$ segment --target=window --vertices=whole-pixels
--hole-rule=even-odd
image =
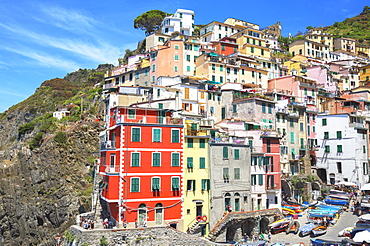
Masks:
[[[187,55],[186,58],[187,61],[190,61],[191,60],[191,56],[189,55]]]
[[[316,132],[315,129],[316,129],[314,125],[312,128],[312,132]]]
[[[258,185],[263,185],[264,181],[263,183],[263,174],[258,174]]]
[[[130,181],[131,186],[130,191],[133,192],[139,192],[140,190],[140,178],[131,178]]]
[[[155,72],[156,66],[154,63],[152,66],[152,71]]]
[[[335,163],[337,164],[337,171],[338,173],[342,173],[342,163],[340,162]]]
[[[131,141],[134,142],[140,142],[141,140],[141,130],[142,129],[138,128],[134,127],[136,128],[132,128],[132,132]]]
[[[152,131],[152,142],[161,142],[161,129],[155,128],[153,128]]]
[[[195,180],[187,180],[187,191],[195,191]]]
[[[136,167],[140,166],[140,153],[136,152],[132,153],[131,154],[131,165],[132,167]]]
[[[262,113],[266,113],[266,104],[264,103],[262,103]]]
[[[128,109],[128,119],[135,119],[136,117],[136,110],[134,109]]]
[[[292,119],[290,119],[290,127],[294,127],[294,120]]]
[[[180,131],[178,130],[172,130],[171,133],[172,137],[171,135],[171,142],[174,143],[178,143],[180,142],[180,138],[179,134],[180,136]]]
[[[152,166],[160,166],[160,153],[152,153]]]
[[[223,147],[223,159],[228,159],[228,147]]]
[[[188,138],[187,141],[188,142],[187,147],[189,148],[193,148],[193,138]]]
[[[330,151],[330,147],[331,146],[327,145],[325,147],[325,153],[329,153]]]
[[[176,191],[180,189],[180,178],[178,177],[172,177],[171,180],[171,186],[173,191]]]
[[[322,126],[326,126],[327,124],[327,119],[322,119]]]
[[[225,51],[225,45],[222,45],[222,51]]]
[[[363,145],[363,153],[366,153],[366,147],[367,146]]]
[[[174,66],[174,72],[178,72],[178,67],[176,66]]]
[[[211,66],[213,71],[215,71],[216,67],[215,68],[215,64],[211,64],[213,65]]]
[[[266,145],[267,149],[266,147],[267,150],[266,151],[267,153],[271,153],[271,143],[269,139],[266,140]]]
[[[111,168],[115,168],[115,158],[116,158],[115,154],[110,154],[110,166]]]
[[[341,131],[337,131],[337,138],[340,139],[342,138],[342,132]]]
[[[369,169],[368,164],[369,163],[365,162],[363,164],[363,173],[364,175],[368,175],[369,173]]]
[[[152,178],[152,191],[159,191],[160,189],[160,178]]]
[[[251,71],[252,75],[252,77],[255,77],[255,71]]]
[[[223,168],[223,176],[224,182],[228,182],[229,180],[229,168]]]
[[[237,113],[237,105],[233,104],[235,105],[232,105],[233,109],[233,113]]]
[[[179,45],[175,45],[174,47],[177,51],[179,49]]]
[[[337,151],[338,153],[342,153],[342,145],[337,145]]]
[[[240,180],[240,168],[234,168],[234,180]]]
[[[236,160],[240,159],[240,150],[238,149],[234,149],[234,159],[238,159]]]
[[[256,175],[251,175],[251,185],[253,186],[257,184],[257,182]]]
[[[204,190],[202,191],[206,190],[210,190],[210,180],[208,179],[202,179],[201,182],[202,182],[201,186],[201,190]]]
[[[187,157],[187,168],[192,169],[194,166],[193,161],[193,157]]]
[[[190,72],[191,71],[191,67],[189,66],[187,66],[187,72]]]
[[[229,72],[230,74],[230,68],[228,67],[226,69],[228,74]]]
[[[199,162],[199,168],[201,169],[205,169],[205,158],[204,157],[200,157]]]
[[[268,113],[271,114],[272,114],[272,108],[271,104],[266,105],[268,106]]]
[[[304,130],[304,126],[303,123],[300,123],[300,131],[303,131]]]
[[[234,68],[234,74],[236,75],[238,71],[238,69],[236,68]]]
[[[205,139],[199,139],[199,148],[205,148]]]
[[[294,143],[294,132],[290,132],[290,143]]]
[[[220,70],[222,73],[223,69],[223,65],[220,65]]]
[[[172,153],[171,156],[171,166],[180,166],[180,153]]]
[[[254,47],[251,47],[250,50],[251,53],[254,53]],[[253,39],[253,41],[254,41],[254,40]]]

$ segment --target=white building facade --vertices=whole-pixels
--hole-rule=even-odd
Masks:
[[[184,35],[191,36],[193,36],[194,28],[194,15],[195,17],[194,11],[190,10],[181,9],[177,9],[177,10],[174,15],[169,16],[165,17],[163,21],[162,22],[161,33],[163,34],[170,35],[174,32],[178,32]]]

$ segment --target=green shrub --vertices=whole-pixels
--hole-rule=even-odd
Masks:
[[[18,128],[18,133],[21,135],[31,131],[34,129],[35,124],[34,122],[31,122],[27,123],[23,125]]]
[[[107,245],[108,245],[108,244],[107,240],[104,236],[100,238],[100,245],[104,246]]]
[[[54,139],[54,140],[60,144],[63,144],[67,142],[67,137],[65,132],[59,131],[58,131],[55,136]]]
[[[29,142],[30,149],[33,150],[34,148],[38,148],[40,147],[42,143],[43,135],[45,133],[41,132],[38,132],[40,133],[37,133],[33,139]]]

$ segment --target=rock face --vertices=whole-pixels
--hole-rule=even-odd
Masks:
[[[88,123],[79,123],[67,132],[68,141],[64,144],[59,144],[51,137],[44,142],[41,147],[32,151],[19,151],[15,162],[0,170],[0,241],[8,245],[51,245],[53,241],[53,234],[62,233],[75,223],[75,215],[90,210],[89,190],[92,185],[87,181],[91,172],[93,152],[97,152],[99,132],[103,129],[101,123],[92,121]]]

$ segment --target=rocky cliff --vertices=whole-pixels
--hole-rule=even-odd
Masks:
[[[0,115],[0,245],[56,245],[53,236],[58,233],[63,234],[66,229],[75,222],[75,215],[91,210],[90,198],[92,186],[92,180],[91,176],[94,159],[99,150],[99,133],[103,128],[103,122],[92,120],[104,107],[98,89],[92,85],[101,80],[107,67],[103,66],[93,70],[81,70],[68,75],[63,79],[54,79],[43,83],[30,98],[14,106]],[[58,105],[71,104],[71,116],[61,120],[57,120],[50,115]]]

